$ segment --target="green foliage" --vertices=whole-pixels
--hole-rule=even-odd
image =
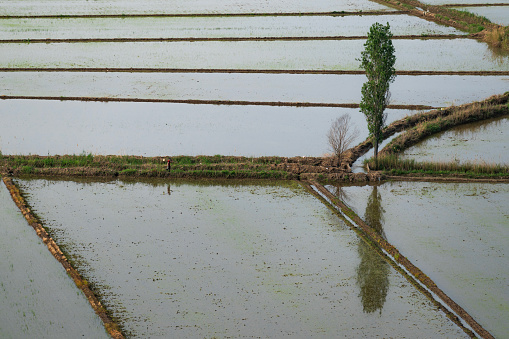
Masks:
[[[369,134],[373,141],[376,160],[378,149],[378,143],[383,141],[382,131],[385,126],[387,115],[384,111],[390,100],[389,84],[395,80],[395,70],[394,66],[396,61],[395,50],[391,40],[392,36],[390,29],[389,23],[385,26],[375,22],[370,28],[364,50],[361,54],[361,67],[365,70],[368,81],[362,85],[362,97],[360,105],[361,112],[365,115],[368,126]]]
[[[32,166],[24,166],[21,168],[21,172],[24,174],[29,174],[33,173],[34,169]]]
[[[137,170],[135,169],[125,169],[121,171],[120,172],[121,175],[131,176],[136,174],[137,172]]]

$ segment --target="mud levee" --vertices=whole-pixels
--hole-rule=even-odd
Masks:
[[[383,139],[387,139],[396,133],[411,129],[419,124],[434,124],[436,120],[442,122],[449,121],[447,128],[476,121],[488,119],[495,117],[509,114],[509,108],[507,105],[509,101],[509,92],[502,95],[496,95],[482,101],[430,111],[403,118],[392,123],[383,130]],[[390,152],[397,150],[399,152],[432,134],[426,132],[436,132],[442,131],[429,128],[424,131],[414,135],[415,131],[411,130],[408,132],[412,134],[412,138],[407,139],[401,146],[394,148],[397,137],[379,153]],[[347,151],[345,158],[345,162],[350,166],[360,157],[369,151],[373,146],[370,138]],[[451,119],[446,118],[451,117]]]
[[[256,13],[191,13],[187,14],[183,13],[179,14],[164,13],[154,14],[94,14],[72,15],[1,15],[0,19],[37,19],[54,18],[58,19],[75,18],[129,18],[152,17],[186,18],[189,17],[240,17],[291,16],[336,16],[381,15],[385,15],[389,14],[394,15],[408,14],[408,10],[386,12],[382,11],[359,11],[307,12],[278,12]]]
[[[349,226],[359,233],[361,237],[379,252],[385,251],[393,261],[400,265],[411,275],[414,280],[413,284],[430,299],[435,301],[440,309],[453,321],[459,326],[471,337],[475,337],[478,335],[483,338],[495,338],[479,324],[460,306],[449,297],[426,275],[417,267],[414,265],[392,245],[367,224],[340,200],[332,194],[324,187],[316,181],[311,180],[305,183],[306,188],[312,193],[323,201],[322,195],[327,199],[345,215],[353,221],[357,227],[353,226],[347,219],[346,221]],[[442,302],[438,302],[433,298],[433,294],[442,300]],[[319,194],[314,191],[311,185],[316,188]],[[464,326],[463,320],[468,326]],[[469,327],[476,333],[474,333],[467,327]],[[419,285],[422,284],[426,289]],[[330,202],[324,201],[328,204]]]
[[[10,178],[3,176],[2,179],[9,191],[13,200],[19,208],[29,225],[33,227],[37,234],[47,246],[52,255],[60,262],[68,274],[74,281],[77,287],[83,292],[93,309],[103,322],[105,329],[112,338],[117,339],[125,338],[120,331],[118,325],[111,320],[106,311],[93,292],[86,281],[80,275],[71,265],[56,243],[48,234],[37,218],[31,211],[28,205],[22,195],[19,189]]]
[[[327,40],[366,40],[367,36],[283,36],[281,37],[217,37],[213,38],[209,37],[197,38],[198,37],[178,38],[68,38],[56,39],[52,38],[34,39],[0,39],[0,43],[11,43],[15,44],[24,43],[77,43],[132,42],[198,42],[227,41],[231,42],[250,41],[304,41]],[[437,35],[429,34],[431,35],[397,35],[392,37],[393,40],[409,40],[418,39],[422,40],[439,39],[463,39],[467,36],[461,34]]]
[[[92,67],[78,68],[68,68],[64,67],[60,68],[40,68],[36,67],[32,68],[20,67],[18,68],[0,68],[0,72],[79,72],[102,73],[216,73],[239,74],[319,74],[342,75],[364,75],[366,71],[360,70],[286,70],[256,69],[235,69],[189,68],[96,68]],[[396,75],[449,75],[472,76],[478,76],[509,75],[509,71],[421,71],[411,70],[409,71],[396,71]],[[0,96],[0,99],[8,97]]]
[[[267,106],[290,107],[323,107],[346,108],[358,108],[360,104],[352,103],[324,103],[302,102],[285,102],[279,101],[275,102],[255,101],[221,100],[208,100],[186,99],[156,99],[152,98],[148,99],[136,98],[100,97],[63,97],[41,96],[8,96],[2,95],[0,99],[7,100],[47,100],[70,101],[85,101],[108,102],[141,102],[164,103],[174,103],[200,105],[227,105],[250,106]],[[390,105],[386,108],[393,109],[419,110],[432,109],[435,107],[424,105]]]

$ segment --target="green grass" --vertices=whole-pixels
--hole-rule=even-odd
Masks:
[[[445,162],[418,162],[412,159],[401,159],[395,154],[384,156],[378,158],[378,169],[394,175],[400,175],[412,173],[418,173],[434,175],[446,175],[459,174],[469,176],[494,176],[498,177],[503,176],[509,176],[509,165],[497,164],[490,164],[478,162],[464,162],[460,163],[459,161]],[[374,167],[374,159],[370,159],[365,162],[371,167]]]

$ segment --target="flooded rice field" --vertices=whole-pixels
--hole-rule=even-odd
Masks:
[[[473,4],[494,4],[492,3],[501,4],[509,4],[509,0],[456,0],[425,0],[421,2],[432,5],[443,5],[460,4],[464,5]]]
[[[507,209],[509,198],[509,184],[464,183],[387,182],[377,186],[352,186],[328,187],[332,192],[339,195],[355,212],[380,233],[404,255],[437,283],[437,285],[497,338],[504,338],[509,332],[509,327],[505,319],[509,318],[509,270],[507,266],[509,233],[509,215]]]
[[[391,32],[395,35],[450,34],[466,34],[451,27],[443,26],[411,16],[403,15],[347,16],[319,16],[262,16],[232,17],[227,16],[205,17],[148,17],[116,18],[72,18],[4,19],[0,20],[0,39],[81,39],[142,38],[227,38],[282,37],[365,36],[371,25],[376,22],[389,22],[391,26]]]
[[[282,182],[174,182],[85,182],[18,179],[33,208],[43,219],[60,245],[71,250],[79,270],[98,290],[104,301],[130,337],[281,337],[287,335],[297,337],[368,337],[379,336],[428,338],[433,337],[464,337],[464,333],[363,242],[335,215],[296,183]]]
[[[62,43],[35,44],[27,43],[0,44],[0,67],[15,68],[180,68],[202,69],[307,70],[360,70],[360,64],[357,60],[363,48],[364,40],[323,41],[313,40],[309,41],[244,41],[146,42]],[[509,55],[495,55],[485,43],[470,39],[434,40],[395,40],[396,58],[396,70],[457,71],[507,71],[509,67]]]
[[[0,180],[0,229],[2,233],[0,240],[0,311],[0,338],[75,338],[79,337],[108,338],[101,321],[95,314],[83,293],[78,290],[61,265],[53,257],[32,227],[30,227],[12,200],[8,190]]]
[[[85,96],[95,98],[116,98],[170,100],[221,100],[263,102],[299,102],[344,104],[359,103],[361,99],[361,88],[366,79],[365,75],[309,74],[261,74],[201,73],[142,73],[32,72],[0,72],[0,80],[4,85],[2,94],[10,96],[77,97]],[[423,105],[435,107],[443,107],[468,103],[475,100],[482,100],[492,95],[499,94],[505,88],[509,89],[509,76],[465,76],[451,75],[409,76],[399,75],[391,86],[391,105]]]
[[[447,162],[454,161],[460,163],[467,162],[494,164],[509,164],[509,117],[502,117],[494,119],[458,126],[446,131],[436,134],[431,137],[424,140],[418,144],[404,151],[403,158],[410,158],[419,161],[432,161]]]
[[[356,11],[376,10],[381,11],[392,11],[388,7],[366,0],[358,0],[354,1],[346,0],[320,0],[311,2],[303,0],[252,0],[248,2],[235,0],[215,1],[217,0],[172,1],[170,6],[167,0],[149,0],[141,1],[119,0],[42,0],[38,1],[30,0],[9,0],[0,7],[0,15],[104,15],[113,14],[117,15],[130,14],[198,14],[209,13],[213,14],[232,13],[269,13],[294,12],[298,13],[307,12]]]
[[[459,7],[454,9],[468,12],[473,13],[477,15],[486,17],[492,22],[497,24],[506,26],[509,25],[509,6],[491,6],[487,7]],[[502,2],[496,1],[498,3]]]
[[[333,120],[343,113],[351,114],[352,122],[360,128],[359,143],[368,136],[367,130],[361,128],[365,122],[364,117],[357,109],[318,107],[302,108],[294,107],[245,106],[197,105],[158,103],[122,103],[43,101],[31,100],[7,100],[0,102],[3,118],[10,124],[0,124],[0,149],[3,154],[32,154],[47,155],[88,153],[108,155],[140,155],[147,156],[170,155],[233,155],[256,156],[272,155],[285,156],[320,156],[328,152],[326,134]],[[406,110],[388,110],[388,122],[394,121],[417,112]]]

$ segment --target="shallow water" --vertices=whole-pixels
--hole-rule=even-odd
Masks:
[[[329,187],[332,192],[341,196],[344,200],[358,215],[369,223],[403,254],[433,280],[447,294],[462,307],[477,321],[497,338],[504,338],[509,331],[509,324],[505,321],[509,316],[509,270],[507,264],[509,253],[509,217],[507,206],[509,199],[509,184],[461,183],[387,182],[378,186],[344,186],[339,188]]]
[[[223,41],[201,42],[154,42],[98,43],[0,44],[0,67],[17,68],[103,68],[173,68],[226,69],[337,70],[360,70],[359,59],[365,40],[323,41],[313,40],[311,41],[249,41],[227,42]],[[486,44],[472,39],[443,40],[393,40],[397,57],[395,67],[398,70],[474,71],[509,71],[509,55],[495,55]]]
[[[72,102],[29,100],[1,100],[0,105],[3,122],[0,126],[0,149],[3,154],[77,154],[81,153],[154,156],[161,155],[213,155],[218,154],[252,156],[272,155],[287,156],[320,156],[329,151],[326,134],[335,118],[344,113],[350,114],[353,122],[361,132],[357,141],[365,139],[368,133],[364,116],[357,109],[335,108],[309,108],[254,106],[234,106],[151,103],[130,103]],[[388,110],[389,122],[417,112],[405,110]]]
[[[509,3],[509,0],[424,0],[423,3],[434,5],[453,4],[480,4],[505,3],[503,4]]]
[[[492,22],[497,24],[506,26],[509,25],[509,6],[491,6],[487,7],[458,7],[454,9],[470,12],[477,15],[484,16]],[[496,3],[504,3],[497,0]]]
[[[393,11],[389,8],[366,0],[351,1],[347,0],[319,0],[311,2],[302,0],[252,0],[248,2],[239,0],[225,0],[221,1],[209,0],[181,1],[171,1],[171,6],[167,0],[149,0],[141,1],[119,0],[96,0],[92,1],[82,0],[40,0],[36,1],[18,0],[10,0],[4,3],[0,9],[0,15],[58,15],[63,14],[68,15],[91,14],[165,14],[189,13],[193,14],[200,13],[261,13],[284,12],[319,12],[373,10]]]
[[[378,15],[376,16],[315,16],[279,17],[275,16],[251,17],[198,17],[174,18],[170,17],[132,18],[87,18],[45,19],[6,19],[0,20],[0,39],[48,39],[111,38],[208,38],[231,37],[289,37],[360,36],[365,36],[374,22],[390,22],[391,32],[395,35],[452,34],[466,34],[451,27],[443,26],[411,16],[401,15]]]
[[[403,158],[415,159],[417,161],[430,161],[445,162],[456,161],[460,163],[467,162],[494,164],[509,164],[509,117],[502,117],[489,120],[458,126],[444,132],[439,133],[428,138],[403,152]]]
[[[28,224],[12,200],[9,193],[4,184],[0,180],[0,230],[3,234],[0,238],[0,297],[0,338],[75,338],[83,336],[90,338],[108,338],[101,321],[95,314],[83,293],[78,290],[61,265],[53,257],[32,228]]]
[[[116,181],[103,183],[36,180],[18,180],[24,190],[29,193],[29,201],[54,234],[58,242],[64,245],[78,258],[79,269],[99,290],[108,306],[131,337],[252,337],[334,337],[338,336],[455,337],[464,337],[463,333],[435,308],[388,264],[382,260],[331,212],[296,183],[242,182],[174,182],[166,181],[134,183]]]
[[[89,97],[190,100],[215,100],[330,103],[359,103],[361,99],[361,88],[366,79],[364,75],[269,74],[187,73],[74,73],[34,72],[0,72],[0,80],[4,85],[2,94],[15,96],[82,97]],[[463,104],[477,100],[482,100],[494,94],[500,94],[509,88],[509,76],[397,76],[395,82],[391,84],[391,104],[400,105],[424,105],[438,107]]]

